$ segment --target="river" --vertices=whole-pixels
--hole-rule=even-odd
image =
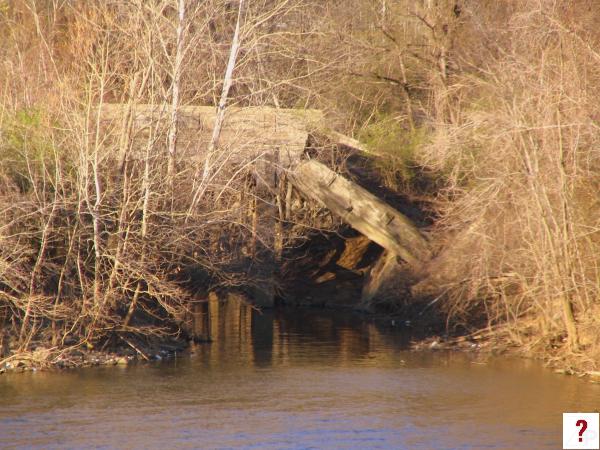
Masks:
[[[59,372],[43,372],[0,375],[0,448],[288,448],[293,449],[316,448],[472,449],[561,448],[562,412],[596,411],[600,404],[600,385],[556,374],[533,361],[453,352],[412,352],[407,349],[407,334],[351,314],[313,310],[260,312],[233,302],[214,304],[208,331],[215,342],[196,345],[189,354],[170,361]]]

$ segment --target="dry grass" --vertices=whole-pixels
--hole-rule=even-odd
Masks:
[[[445,296],[439,303],[448,318],[448,327],[462,330],[483,327],[502,329],[502,340],[556,360],[569,359],[574,365],[588,369],[597,365],[599,348],[594,332],[599,326],[597,315],[600,274],[598,270],[600,207],[597,200],[599,178],[599,111],[597,97],[600,87],[600,35],[595,28],[600,18],[594,1],[537,1],[529,0],[486,2],[437,1],[425,2],[369,2],[355,0],[342,8],[326,1],[320,24],[332,37],[322,41],[317,51],[342,61],[330,70],[338,84],[322,83],[319,101],[334,112],[340,126],[387,155],[378,165],[387,183],[425,202],[438,219],[431,232],[440,254],[428,267],[428,277],[412,291]],[[409,165],[408,169],[398,170],[399,164]]]
[[[276,239],[271,224],[282,218],[276,213],[286,209],[280,196],[259,186],[253,164],[230,167],[231,150],[225,145],[204,149],[206,142],[196,142],[198,157],[190,161],[183,150],[177,151],[177,110],[181,105],[214,103],[220,92],[230,41],[237,16],[228,1],[188,2],[184,16],[176,11],[183,3],[172,0],[119,2],[91,1],[86,4],[46,0],[34,2],[0,2],[0,23],[2,27],[0,109],[0,326],[12,340],[11,348],[25,353],[40,340],[58,345],[76,337],[80,345],[104,342],[108,338],[130,334],[166,336],[180,333],[191,302],[203,298],[207,289],[256,283],[271,275],[274,250],[297,238],[297,227]],[[259,61],[268,58],[278,67],[284,67],[284,48],[293,36],[288,32],[279,39],[276,22],[298,13],[301,3],[284,1],[275,3],[255,2],[242,12],[241,49],[235,86],[227,103],[261,105],[283,93],[280,85],[267,90]],[[116,101],[131,107],[142,103],[171,105],[160,120],[152,121],[141,136],[125,107],[115,131],[108,140],[102,121],[103,104]],[[268,52],[263,41],[272,42]]]
[[[511,328],[510,338],[515,344],[532,346],[538,354],[562,349],[564,354],[581,355],[585,366],[595,365],[582,354],[597,351],[597,343],[590,339],[589,330],[600,325],[595,318],[599,286],[598,257],[599,206],[596,199],[598,176],[599,143],[597,94],[600,81],[598,70],[597,37],[584,25],[592,23],[594,12],[587,12],[584,20],[575,14],[586,9],[571,8],[571,3],[522,1],[504,5],[501,21],[482,5],[470,10],[463,32],[471,37],[455,55],[465,70],[454,77],[452,86],[456,120],[436,121],[431,141],[420,153],[421,163],[445,177],[446,187],[439,197],[445,204],[438,226],[447,241],[445,251],[432,265],[438,273],[436,281],[450,293],[446,308],[452,319],[472,322],[482,318],[489,326],[506,322]]]

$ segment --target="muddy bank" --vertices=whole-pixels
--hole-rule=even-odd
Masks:
[[[31,346],[34,350],[28,351],[20,351],[16,348],[7,349],[8,356],[0,360],[0,374],[8,372],[33,372],[41,370],[58,370],[97,366],[124,365],[139,362],[158,361],[175,357],[183,352],[188,346],[188,341],[184,339],[145,339],[129,336],[120,338],[121,343],[110,345],[106,342],[104,346],[98,348],[78,342],[71,342],[72,345],[53,346],[50,341],[40,341]]]
[[[161,361],[193,354],[205,346],[226,345],[229,338],[239,339],[239,330],[246,328],[252,329],[251,334],[264,332],[260,329],[254,330],[253,320],[243,314],[235,314],[237,321],[234,328],[238,331],[230,336],[231,332],[221,330],[226,325],[225,318],[231,322],[232,310],[240,309],[240,304],[248,304],[245,314],[271,314],[287,316],[312,317],[318,324],[321,316],[324,320],[337,310],[344,316],[353,316],[352,323],[373,324],[380,330],[400,333],[407,336],[406,349],[418,353],[456,352],[480,355],[484,359],[500,355],[540,360],[539,356],[520,347],[511,344],[502,336],[507,330],[485,330],[472,333],[459,333],[449,334],[443,331],[439,323],[433,325],[431,321],[412,319],[405,315],[377,313],[358,310],[349,303],[313,303],[317,297],[307,299],[304,303],[286,307],[279,306],[269,311],[257,309],[243,299],[241,295],[237,294],[225,301],[215,295],[201,308],[195,310],[196,321],[192,323],[187,335],[177,338],[149,339],[130,336],[121,340],[121,344],[96,348],[90,345],[80,344],[54,348],[50,342],[38,342],[32,345],[33,351],[21,352],[14,348],[8,350],[10,355],[0,361],[0,374],[45,371],[58,371],[81,368],[105,366],[120,366]],[[595,371],[583,371],[558,355],[555,359],[546,358],[541,362],[558,374],[579,376],[593,383],[600,383],[600,373]],[[360,334],[360,325],[354,332]],[[213,336],[216,331],[220,336]]]

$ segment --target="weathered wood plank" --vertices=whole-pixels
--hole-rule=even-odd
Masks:
[[[335,214],[340,216],[345,222],[384,248],[399,256],[412,266],[418,268],[422,263],[430,258],[431,252],[428,242],[411,220],[361,187],[341,176],[322,164],[314,160],[309,160],[300,163],[290,174],[291,181],[301,193],[325,206]]]
[[[373,266],[365,278],[361,295],[362,306],[366,308],[370,307],[373,300],[378,297],[384,296],[392,289],[395,291],[397,290],[394,284],[398,282],[402,274],[402,269],[397,260],[397,255],[386,250]],[[398,295],[399,292],[394,292],[393,295]]]

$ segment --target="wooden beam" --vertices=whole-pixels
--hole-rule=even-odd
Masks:
[[[300,163],[290,174],[291,181],[302,194],[323,205],[351,226],[389,251],[399,256],[414,268],[419,268],[422,263],[430,259],[431,251],[427,240],[411,220],[361,187],[336,173],[324,165],[314,160],[309,160]]]
[[[400,294],[401,290],[397,285],[404,282],[403,272],[406,272],[398,262],[395,254],[386,250],[375,263],[365,278],[361,295],[362,308],[371,309],[373,300],[377,298],[383,298],[385,300],[386,294],[396,297]]]

